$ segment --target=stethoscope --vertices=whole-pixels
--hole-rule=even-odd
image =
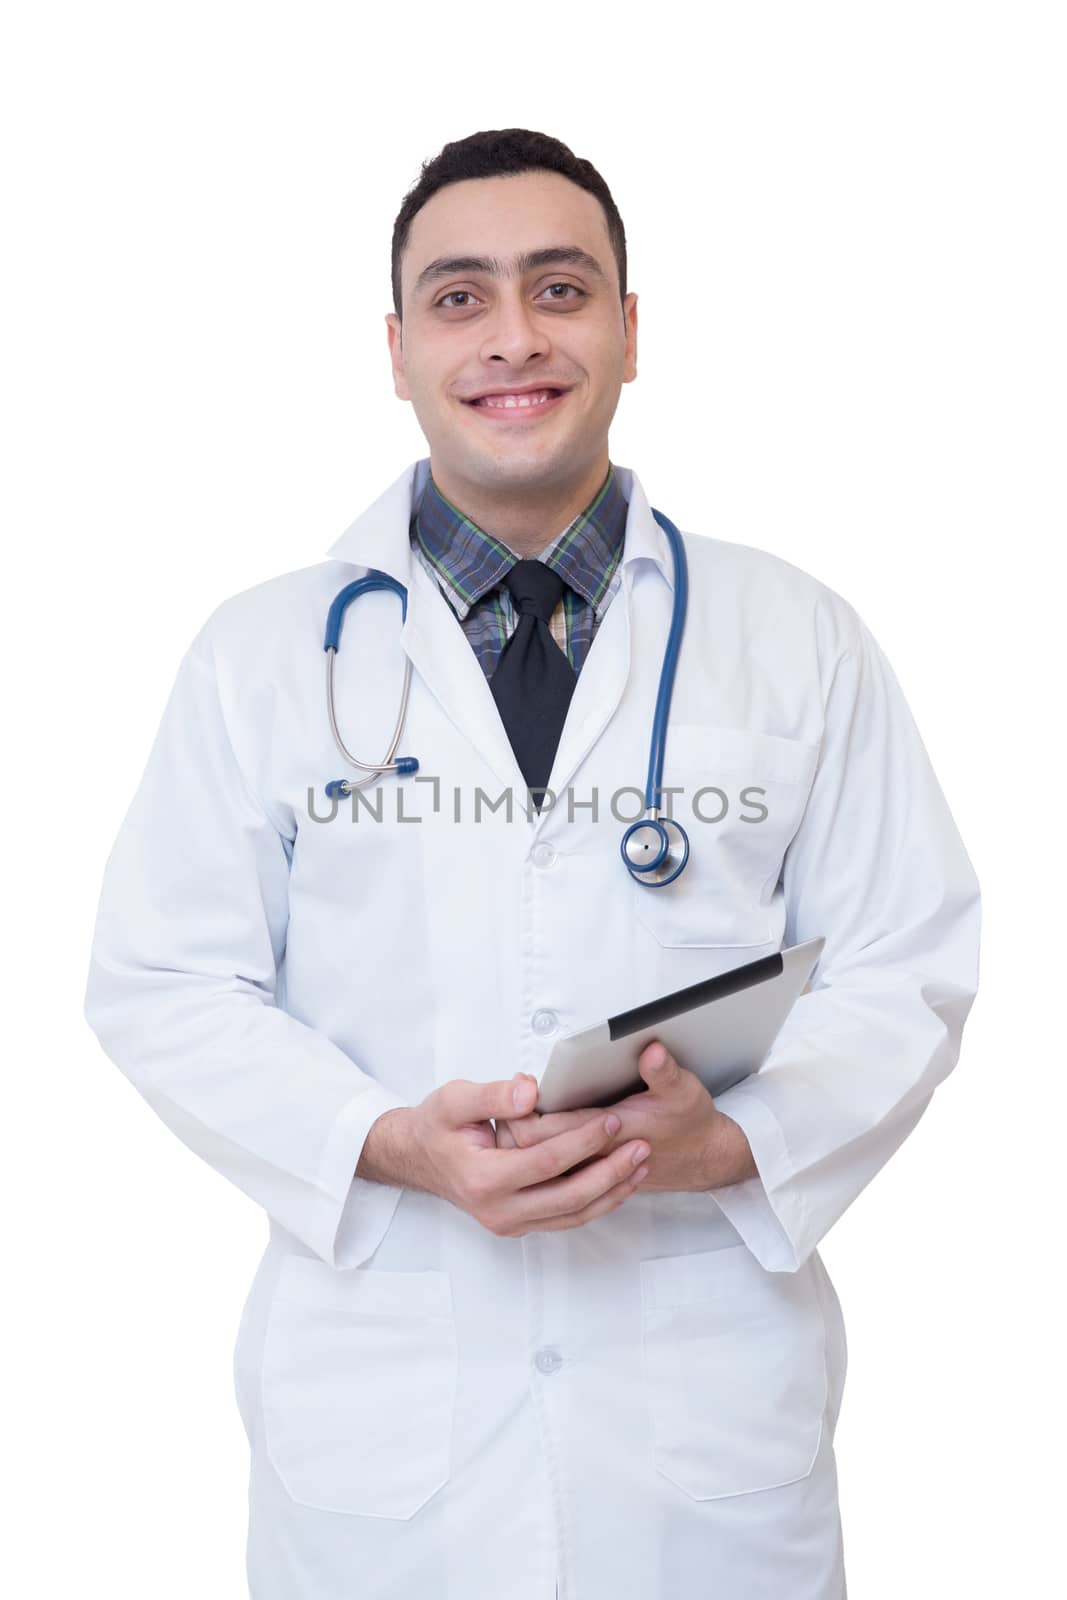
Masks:
[[[682,540],[676,526],[662,513],[652,507],[654,517],[667,534],[672,551],[674,575],[673,607],[653,720],[645,795],[645,815],[627,827],[620,844],[621,856],[634,881],[656,888],[672,882],[683,870],[689,857],[689,839],[680,823],[660,817],[659,797],[670,702],[687,607],[687,563]],[[385,758],[377,765],[362,763],[349,752],[340,735],[335,715],[333,665],[340,643],[342,623],[348,606],[362,594],[379,589],[394,591],[401,598],[402,620],[406,620],[407,588],[396,579],[373,568],[366,577],[349,582],[337,595],[329,608],[325,636],[327,702],[330,725],[337,746],[345,760],[368,775],[358,780],[336,779],[326,785],[326,796],[349,794],[388,770],[403,776],[417,772],[419,764],[415,757],[395,757],[407,709],[412,659],[406,655],[399,714]]]

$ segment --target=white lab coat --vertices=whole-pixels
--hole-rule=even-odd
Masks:
[[[635,473],[616,467],[629,502],[621,585],[579,676],[551,776],[557,806],[526,817],[523,782],[480,665],[443,596],[409,550],[409,511],[430,464],[414,462],[331,548],[330,559],[253,587],[218,606],[183,657],[143,778],[107,862],[86,997],[86,1017],[106,1051],[170,1128],[268,1213],[270,1236],[244,1306],[234,1354],[236,1394],[251,1451],[248,1571],[252,1600],[552,1600],[558,1576],[560,1600],[838,1600],[846,1594],[833,1441],[847,1363],[842,1313],[816,1245],[909,1134],[955,1061],[978,979],[979,886],[896,678],[869,630],[847,601],[785,560],[747,546],[686,533],[690,594],[662,781],[687,787],[673,808],[692,838],[689,865],[673,886],[650,890],[630,878],[618,853],[624,824],[638,813],[673,587],[670,548]],[[706,1192],[637,1193],[618,1210],[575,1230],[501,1238],[438,1197],[353,1177],[374,1118],[458,1077],[481,1081],[543,1071],[555,1035],[814,935],[826,936],[825,954],[760,1072],[718,1100],[748,1135],[760,1177]],[[341,733],[361,760],[379,757],[393,732],[405,651],[414,665],[401,753],[419,757],[421,779],[380,779],[381,822],[346,802],[332,822],[310,820],[307,791],[352,774],[334,748],[325,707],[323,624],[335,591],[373,566],[408,585],[406,622],[395,594],[371,592],[349,611],[335,673]],[[705,785],[723,791],[727,816],[701,822],[687,797]],[[694,802],[709,820],[723,805],[713,793]],[[514,811],[486,806],[511,788]]]

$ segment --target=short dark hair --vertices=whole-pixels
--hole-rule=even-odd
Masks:
[[[422,164],[418,180],[405,197],[393,227],[391,267],[394,310],[402,321],[401,286],[401,256],[407,245],[413,218],[434,194],[447,185],[464,180],[514,174],[530,170],[547,170],[559,173],[598,198],[605,215],[609,237],[617,267],[622,302],[626,295],[626,242],[624,224],[606,183],[591,162],[575,156],[568,146],[553,137],[525,128],[477,131],[463,139],[446,143],[436,156]]]

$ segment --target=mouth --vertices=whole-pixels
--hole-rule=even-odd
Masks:
[[[552,387],[510,394],[505,391],[495,394],[491,393],[474,400],[462,402],[465,406],[486,419],[507,424],[528,423],[557,409],[570,391]]]

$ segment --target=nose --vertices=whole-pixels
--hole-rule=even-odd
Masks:
[[[531,357],[544,356],[551,346],[543,327],[538,325],[523,297],[521,289],[512,294],[502,293],[486,324],[480,355],[483,363],[493,359],[504,360],[517,372]]]

